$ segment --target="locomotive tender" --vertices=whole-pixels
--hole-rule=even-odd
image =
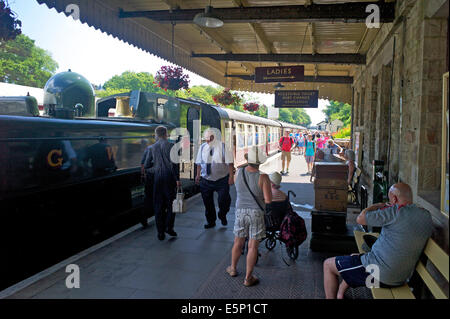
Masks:
[[[278,152],[278,141],[284,130],[299,131],[303,127],[271,120],[211,105],[199,100],[174,98],[162,95],[137,91],[112,96],[99,100],[94,106],[94,92],[89,82],[80,75],[70,71],[54,75],[44,87],[44,116],[40,116],[36,105],[27,101],[25,114],[15,115],[2,115],[0,108],[0,209],[2,221],[0,228],[1,249],[4,253],[0,267],[0,290],[62,260],[112,234],[111,226],[116,224],[115,233],[140,221],[144,224],[148,216],[143,211],[144,190],[140,169],[142,155],[146,147],[155,142],[155,128],[164,124],[170,132],[177,128],[185,128],[189,133],[190,157],[179,163],[183,187],[191,195],[198,191],[195,185],[195,152],[206,129],[210,127],[220,130],[221,138],[234,153],[236,167],[245,164],[244,154],[255,144],[270,157]],[[188,143],[180,136],[172,136],[173,142]]]

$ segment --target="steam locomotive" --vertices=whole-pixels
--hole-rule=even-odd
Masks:
[[[236,167],[245,163],[244,155],[249,148],[256,145],[269,156],[278,152],[278,141],[284,130],[297,131],[304,127],[271,120],[211,105],[199,100],[175,98],[157,94],[137,91],[114,95],[100,100],[95,104],[93,87],[83,76],[71,71],[55,75],[47,83],[44,89],[44,116],[40,116],[37,104],[30,97],[22,98],[0,98],[0,211],[1,215],[0,240],[3,258],[0,264],[0,289],[8,286],[66,258],[102,239],[139,222],[145,223],[148,217],[147,212],[143,212],[144,188],[141,178],[141,161],[145,148],[155,142],[155,130],[158,125],[165,125],[171,133],[175,128],[184,128],[188,133],[188,137],[172,132],[171,137],[173,142],[181,142],[190,149],[189,157],[179,162],[183,188],[189,196],[199,191],[194,182],[196,173],[194,161],[196,146],[200,145],[204,130],[209,127],[218,129],[224,142],[233,150]]]

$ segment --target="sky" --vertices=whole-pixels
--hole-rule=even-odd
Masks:
[[[119,75],[125,71],[146,72],[154,74],[164,65],[169,64],[163,60],[93,28],[74,20],[70,17],[60,14],[44,5],[40,5],[34,0],[9,0],[10,6],[22,22],[22,32],[35,41],[36,45],[50,52],[53,58],[59,65],[58,73],[69,69],[84,76],[92,83],[97,85],[102,84],[115,75]],[[325,109],[326,100],[319,100],[319,109],[305,109],[311,118],[313,126],[326,118],[321,110]],[[218,85],[198,75],[188,71],[191,86],[196,85]],[[266,94],[252,93],[251,96],[265,105],[274,105],[274,94]]]

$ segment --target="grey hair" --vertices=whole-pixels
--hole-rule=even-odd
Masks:
[[[346,156],[348,160],[355,161],[355,154],[353,150],[348,149],[346,150],[345,151],[345,156]]]

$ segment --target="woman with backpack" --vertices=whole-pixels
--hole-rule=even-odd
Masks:
[[[306,144],[305,157],[307,163],[308,173],[311,174],[312,174],[312,169],[313,169],[316,146],[315,142],[313,142],[312,137],[312,135],[308,135]]]
[[[289,131],[284,131],[284,136],[280,138],[279,143],[279,149],[280,149],[282,153],[281,157],[282,165],[282,171],[279,173],[282,175],[287,175],[289,171],[289,166],[291,159],[291,152],[293,148],[295,145],[293,138],[289,135]],[[284,171],[285,167],[286,165],[286,171]]]
[[[248,162],[248,166],[238,169],[235,176],[235,183],[237,196],[236,203],[234,231],[235,237],[232,253],[231,264],[225,271],[232,277],[238,276],[236,268],[239,259],[247,237],[249,239],[247,256],[246,261],[246,275],[244,281],[244,286],[252,286],[259,283],[259,279],[253,275],[253,270],[257,260],[259,242],[266,236],[265,217],[265,212],[270,213],[272,198],[271,183],[267,174],[260,173],[259,167],[262,163],[259,158],[257,147],[252,147],[249,152],[251,154],[244,154]]]

